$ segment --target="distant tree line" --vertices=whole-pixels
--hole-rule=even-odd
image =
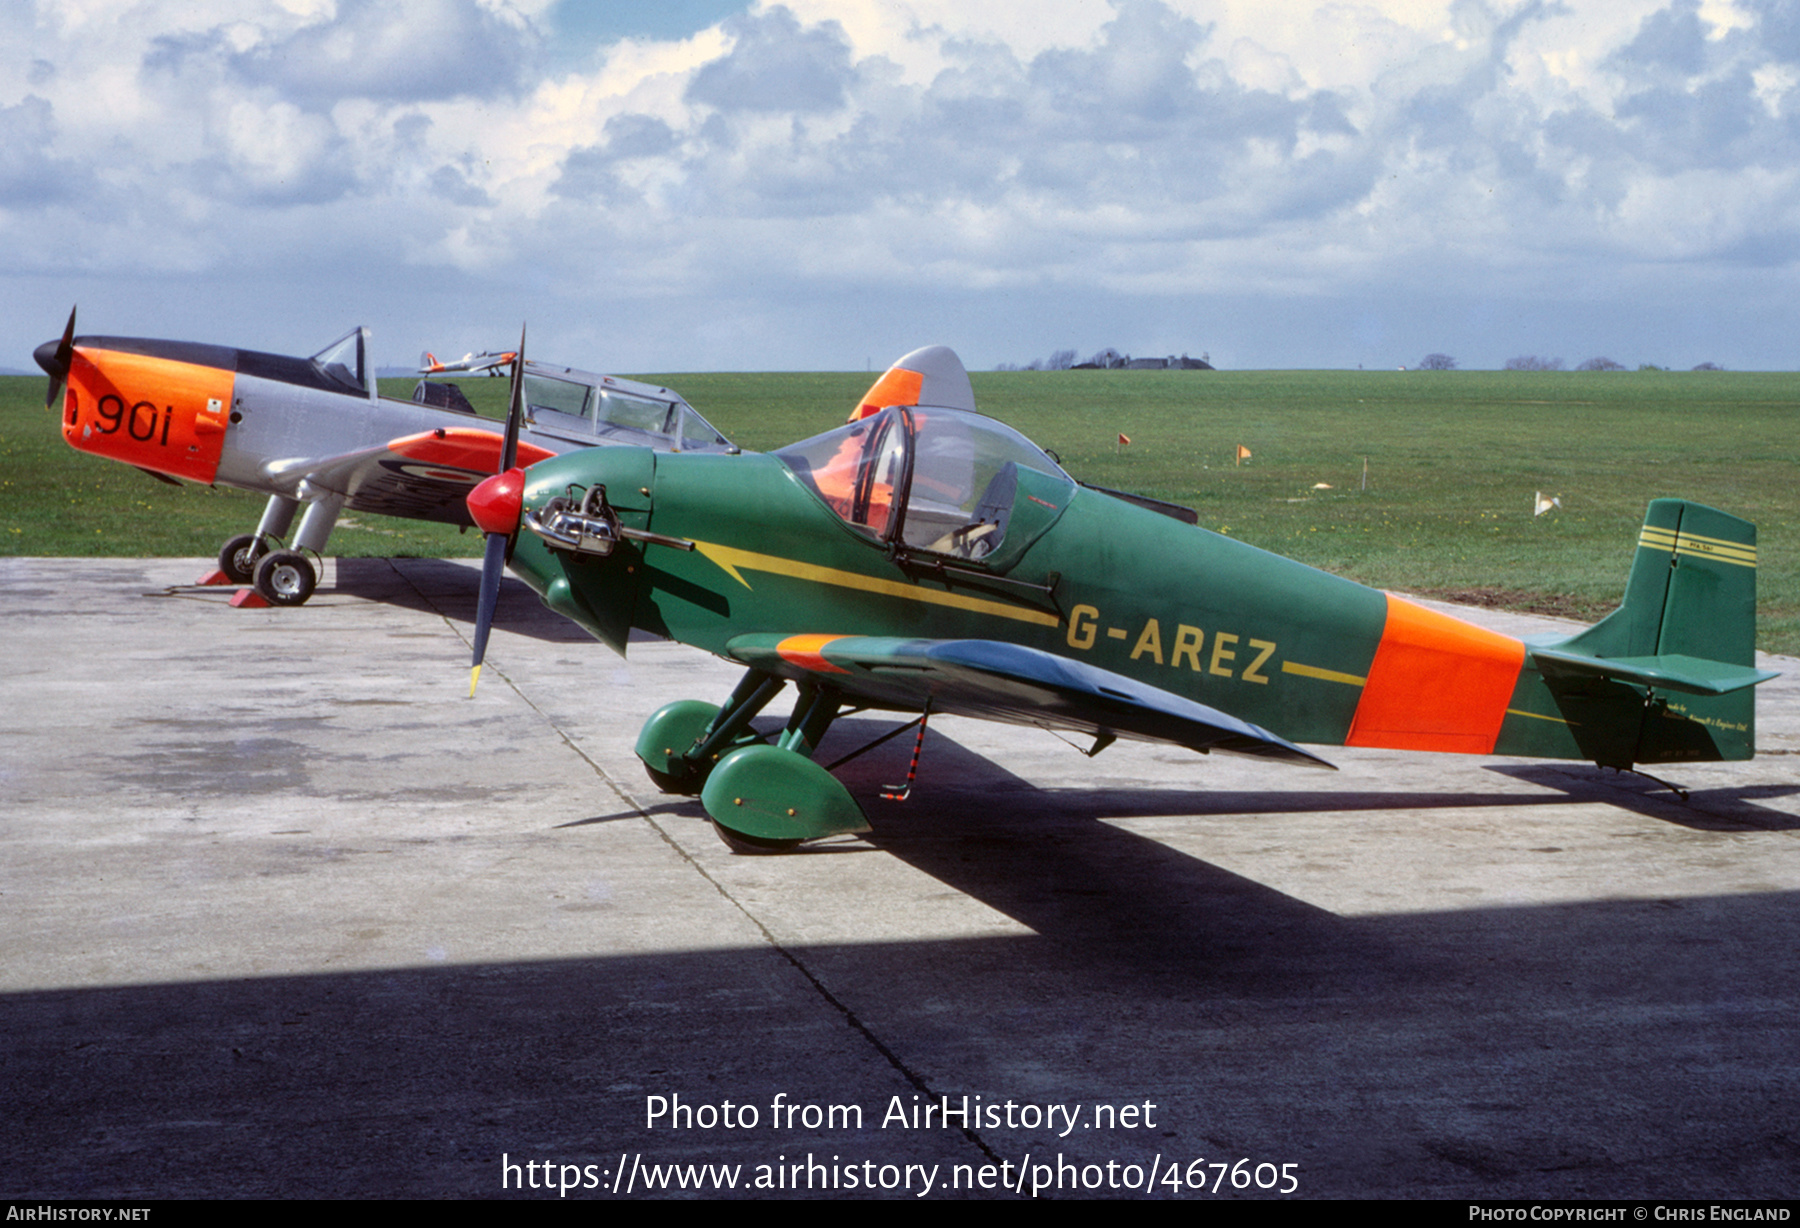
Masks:
[[[1197,359],[1189,357],[1185,352],[1180,355],[1156,358],[1134,358],[1111,347],[1105,347],[1081,362],[1076,362],[1076,350],[1068,349],[1055,351],[1048,359],[1034,359],[1025,364],[1001,363],[995,369],[999,371],[1054,371],[1076,369],[1168,369],[1213,370],[1209,355],[1204,353]]]
[[[1076,352],[1072,349],[1053,351],[1048,359],[1034,359],[1022,365],[1014,363],[1000,363],[995,369],[999,371],[1054,371],[1070,369],[1075,364]]]
[[[1546,358],[1535,355],[1523,355],[1506,360],[1502,369],[1508,371],[1561,371],[1565,369],[1564,359],[1558,357]],[[1458,370],[1458,360],[1447,354],[1434,352],[1425,356],[1419,363],[1417,369],[1426,370]],[[1628,367],[1608,357],[1598,356],[1584,361],[1574,369],[1581,372],[1600,371],[1626,371]],[[1693,371],[1724,371],[1723,367],[1708,360],[1693,367]],[[1662,371],[1671,369],[1651,364],[1639,364],[1638,371]]]

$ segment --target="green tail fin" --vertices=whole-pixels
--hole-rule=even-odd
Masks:
[[[1674,499],[1652,501],[1645,518],[1622,608],[1569,643],[1569,647],[1609,656],[1683,655],[1748,667],[1754,660],[1756,579],[1756,529],[1752,523],[1702,505]]]
[[[1573,689],[1598,676],[1650,685],[1653,695],[1630,751],[1620,744],[1601,760],[1627,757],[1637,763],[1751,758],[1754,753],[1754,684],[1774,676],[1754,669],[1756,552],[1755,525],[1704,505],[1662,498],[1649,506],[1621,607],[1601,622],[1566,641],[1540,650],[1539,664],[1547,679]]]

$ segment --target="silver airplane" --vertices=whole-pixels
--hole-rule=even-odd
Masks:
[[[266,494],[269,500],[255,531],[230,538],[218,555],[223,580],[252,587],[271,605],[300,605],[310,597],[319,579],[317,561],[345,509],[466,526],[472,522],[464,499],[477,482],[500,471],[503,425],[477,415],[456,384],[421,379],[410,402],[381,396],[377,390],[367,328],[355,328],[308,358],[291,357],[203,343],[103,336],[76,336],[74,311],[60,340],[38,346],[34,358],[50,377],[46,406],[62,405],[62,434],[71,447],[132,465],[166,481],[218,484]],[[671,389],[524,359],[522,334],[519,350],[422,363],[422,374],[522,372],[525,408],[515,449],[521,465],[583,447],[624,443],[669,451],[737,452],[737,448]]]

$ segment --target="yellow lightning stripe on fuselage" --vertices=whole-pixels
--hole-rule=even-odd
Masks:
[[[696,541],[696,550],[747,588],[751,588],[738,569],[768,572],[801,580],[991,615],[1049,627],[1060,626],[1061,620],[1057,614],[996,601],[936,590],[712,543]]]
[[[1755,546],[1700,535],[1645,526],[1640,534],[1639,547],[1705,558],[1755,568],[1757,561]]]

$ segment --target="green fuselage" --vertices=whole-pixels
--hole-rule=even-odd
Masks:
[[[775,455],[661,455],[637,448],[604,448],[553,458],[527,470],[526,505],[602,484],[623,525],[694,542],[694,551],[624,542],[606,559],[554,550],[522,530],[510,564],[552,606],[622,652],[632,627],[729,657],[731,641],[743,635],[850,635],[1007,642],[1078,660],[1237,716],[1295,742],[1471,750],[1464,745],[1357,734],[1358,711],[1390,623],[1390,596],[1087,488],[1022,480],[1003,543],[984,559],[969,562],[898,549],[847,521]],[[1516,684],[1503,683],[1485,750],[1493,753],[1629,761],[1638,744],[1643,692],[1611,682],[1574,694],[1547,684],[1520,647]],[[1716,752],[1685,751],[1669,757],[1719,758]],[[1518,644],[1471,628],[1489,641]],[[1446,658],[1452,687],[1457,662]]]

